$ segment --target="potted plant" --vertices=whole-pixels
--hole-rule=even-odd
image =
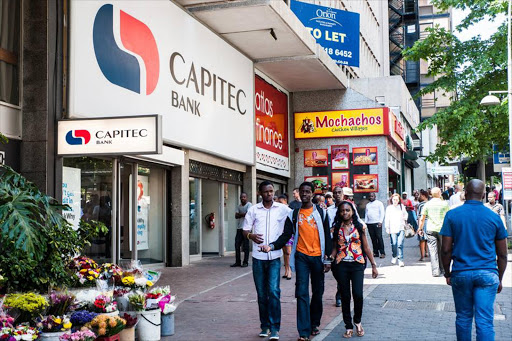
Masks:
[[[27,322],[31,322],[35,317],[40,315],[48,306],[48,302],[45,297],[41,295],[30,292],[31,293],[15,293],[6,295],[4,302],[4,306],[10,311],[15,310],[19,312],[19,316],[15,319],[17,323]]]
[[[137,324],[138,320],[136,316],[133,316],[127,313],[123,313],[125,314],[121,317],[126,321],[125,328],[120,333],[120,339],[123,341],[134,341],[135,339],[135,327]]]
[[[77,331],[73,333],[69,334],[65,334],[60,337],[60,341],[94,341],[96,338],[96,334],[90,330],[86,329],[82,331]]]
[[[97,316],[90,322],[90,326],[95,329],[97,336],[97,341],[112,341],[119,340],[119,333],[124,329],[126,322],[125,320],[117,316],[110,316],[103,314]]]
[[[69,317],[65,316],[62,317],[50,315],[46,317],[37,320],[36,326],[41,333],[40,338],[47,341],[58,341],[60,337],[65,334],[69,334],[72,326]]]

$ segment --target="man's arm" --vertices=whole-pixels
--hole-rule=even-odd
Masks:
[[[420,222],[419,227],[417,232],[421,235],[423,233],[423,229],[426,217],[425,213],[424,215],[423,213],[420,219]]]
[[[497,240],[495,241],[496,247],[497,261],[499,277],[499,281],[500,281],[497,292],[500,293],[502,289],[502,280],[505,270],[507,266],[507,238],[503,238],[505,239]]]
[[[453,237],[445,236],[443,234],[442,241],[442,245],[441,256],[443,267],[445,271],[445,277],[448,285],[451,285],[451,275],[450,266],[452,258],[453,241]]]
[[[278,250],[285,246],[285,245],[289,240],[291,237],[293,233],[293,224],[290,218],[291,217],[287,217],[285,223],[283,233],[279,236],[277,240],[269,244],[269,246],[273,246],[273,250]]]
[[[382,227],[383,222],[384,224],[385,216],[385,208],[383,203],[379,201],[380,205],[379,204],[380,210],[379,208],[380,214],[380,219],[378,219],[382,222],[380,222],[380,226],[378,227]]]

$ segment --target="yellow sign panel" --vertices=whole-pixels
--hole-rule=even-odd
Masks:
[[[295,113],[294,119],[295,134],[295,138],[299,139],[304,138],[318,138],[339,137],[381,135],[386,134],[387,116],[387,112],[388,108],[373,108],[369,109],[346,110],[338,111],[319,112],[299,113]]]

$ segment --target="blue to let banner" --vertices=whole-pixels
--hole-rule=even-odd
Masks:
[[[496,145],[494,143],[493,145],[493,162],[495,165],[504,164],[510,164],[510,153],[505,151],[499,151]]]
[[[303,24],[334,61],[338,64],[359,67],[359,45],[360,17],[359,13],[350,12],[332,8],[305,3],[293,0],[291,3],[291,8],[294,13]]]

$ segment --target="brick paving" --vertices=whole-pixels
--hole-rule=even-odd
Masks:
[[[372,280],[370,268],[365,271],[365,300],[363,314],[363,323],[366,333],[363,340],[455,340],[455,315],[450,287],[445,284],[444,278],[431,277],[430,262],[417,262],[419,253],[416,238],[406,240],[404,258],[406,266],[402,268],[390,264],[389,244],[386,244],[387,258],[377,260],[380,276]],[[257,301],[251,268],[229,268],[234,261],[234,257],[212,257],[182,268],[166,268],[158,285],[170,285],[174,294],[178,295],[179,305],[175,314],[175,335],[163,338],[165,340],[258,340],[259,325]],[[340,340],[344,331],[340,308],[334,307],[334,294],[336,290],[336,283],[331,273],[327,273],[324,297],[324,314],[322,319],[321,334],[314,339],[318,341]],[[509,262],[504,281],[504,289],[497,297],[497,308],[495,314],[496,340],[512,340],[512,276]],[[296,301],[294,297],[294,278],[289,281],[281,278],[282,321],[281,326],[281,340],[296,340],[298,335],[296,329]]]

